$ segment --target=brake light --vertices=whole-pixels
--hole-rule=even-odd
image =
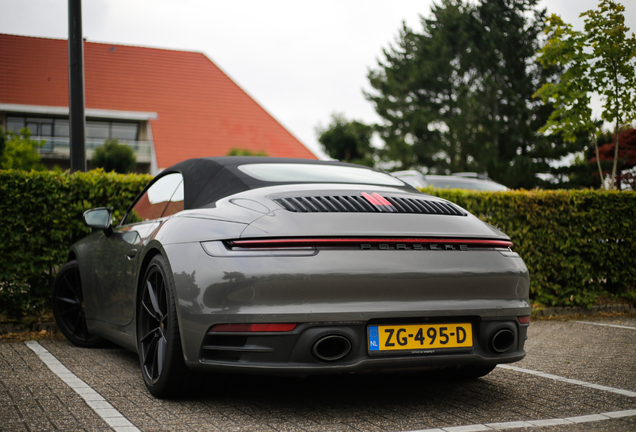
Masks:
[[[512,242],[505,240],[458,239],[438,238],[287,238],[283,239],[266,239],[236,240],[228,241],[229,245],[234,247],[251,248],[273,248],[305,246],[310,247],[323,246],[328,247],[348,245],[352,245],[356,246],[361,243],[402,244],[420,244],[424,245],[435,244],[450,244],[465,245],[473,247],[498,247],[509,248],[513,246]]]
[[[382,211],[395,212],[396,210],[392,204],[382,196],[375,192],[370,194],[363,192],[360,194],[371,204]]]
[[[209,331],[212,332],[285,332],[293,330],[298,325],[294,323],[281,323],[279,324],[218,324],[213,326]]]
[[[529,324],[530,322],[530,316],[519,316],[518,319],[519,323],[522,324]]]

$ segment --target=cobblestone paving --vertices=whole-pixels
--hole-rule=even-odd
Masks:
[[[530,335],[526,345],[527,357],[523,360],[513,365],[526,368],[598,384],[629,390],[636,391],[636,330],[625,329],[593,325],[567,320],[569,321],[532,321]],[[624,326],[636,328],[636,316],[610,319],[581,319],[580,321]]]
[[[211,380],[209,391],[195,398],[169,401],[155,399],[145,390],[136,356],[119,348],[88,350],[74,347],[63,341],[48,341],[40,343],[79,378],[88,384],[142,431],[403,431],[501,422],[542,420],[636,409],[636,398],[629,397],[498,368],[486,377],[470,382],[438,382],[429,374],[354,375],[298,378],[285,378],[242,376]],[[527,347],[528,357],[514,366],[607,386],[636,391],[636,330],[613,328],[567,321],[539,321],[532,323]],[[0,343],[0,430],[13,431],[59,430],[102,431],[111,429],[23,343]],[[636,431],[636,416],[625,418],[569,425],[513,429],[518,431],[553,432],[587,430]],[[636,317],[617,319],[585,319],[592,322],[636,327]]]
[[[67,431],[77,430],[94,431],[111,431],[108,425],[90,408],[86,404],[84,400],[49,370],[29,348],[22,343],[0,344],[0,430],[15,431],[50,431],[54,430]]]

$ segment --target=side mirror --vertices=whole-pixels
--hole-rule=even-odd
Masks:
[[[104,207],[102,208],[91,209],[84,212],[83,217],[84,222],[87,226],[92,228],[104,230],[105,234],[108,236],[113,232],[111,224],[112,212],[113,209],[109,207],[109,208]]]

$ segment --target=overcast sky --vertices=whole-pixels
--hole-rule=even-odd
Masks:
[[[203,52],[292,133],[317,155],[321,155],[314,128],[319,124],[327,125],[333,112],[343,113],[346,117],[371,123],[380,121],[371,104],[364,99],[362,89],[370,89],[366,76],[369,68],[374,68],[384,48],[394,42],[403,21],[411,28],[421,29],[419,16],[430,14],[431,0],[357,1],[337,0],[306,1],[292,0],[247,1],[184,0],[83,0],[83,34],[89,41],[135,45]],[[68,38],[68,0],[0,0],[0,33],[61,38]],[[582,30],[581,12],[597,7],[598,0],[542,0],[541,4]],[[627,26],[636,31],[636,7],[631,0],[625,0]]]

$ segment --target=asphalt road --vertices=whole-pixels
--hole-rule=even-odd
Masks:
[[[16,342],[0,344],[0,430],[5,431],[283,431],[414,431],[426,430],[461,432],[489,430],[572,431],[591,429],[615,431],[636,431],[636,316],[608,319],[587,319],[583,322],[569,321],[536,321],[531,324],[526,359],[507,368],[499,367],[486,377],[468,382],[440,382],[425,374],[395,374],[290,378],[235,376],[230,379],[211,381],[208,392],[196,398],[168,401],[155,399],[147,392],[141,378],[137,357],[122,349],[80,349],[64,341]]]

